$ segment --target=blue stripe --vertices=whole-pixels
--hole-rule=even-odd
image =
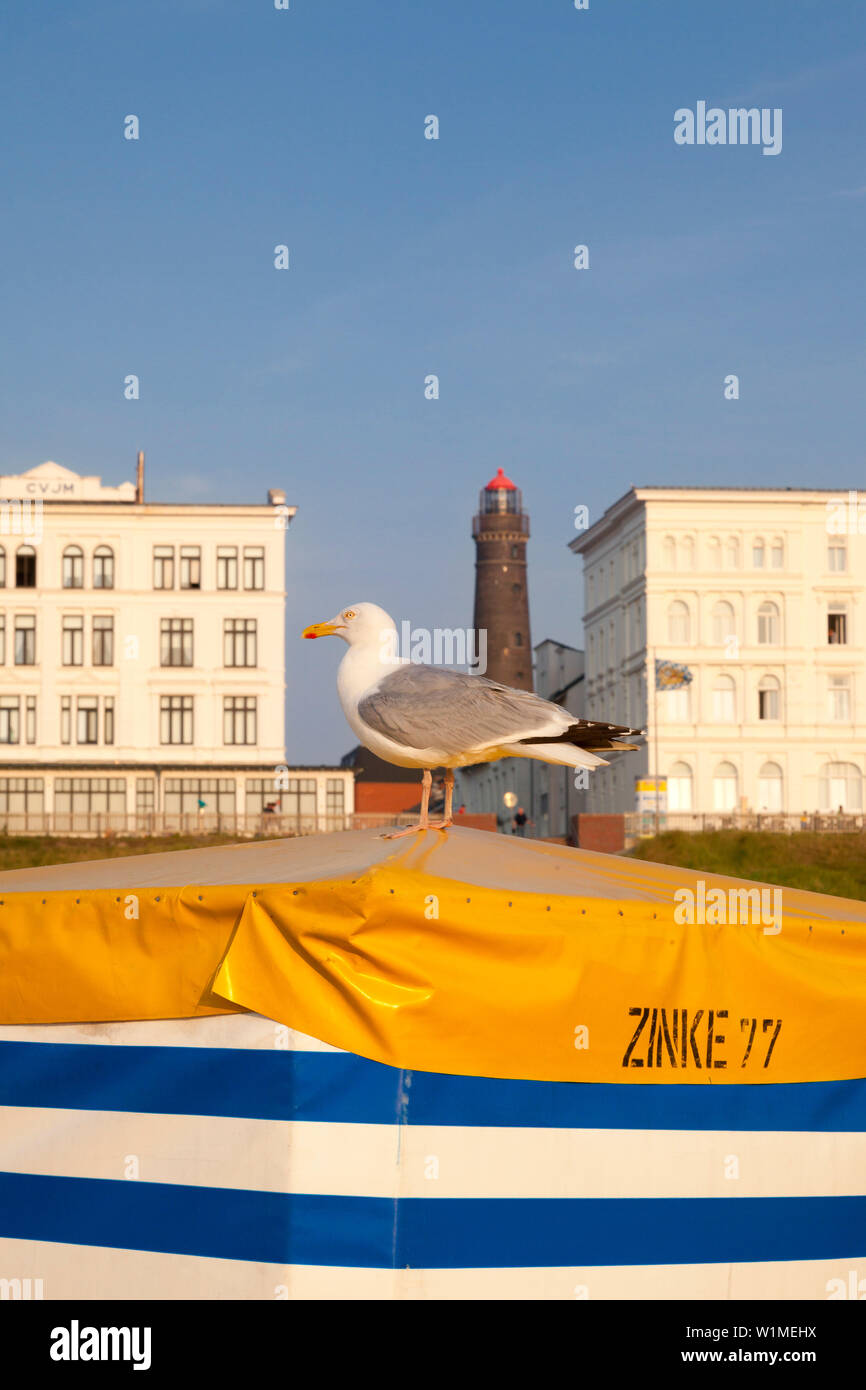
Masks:
[[[417,1125],[643,1129],[850,1132],[866,1131],[866,1080],[766,1085],[596,1084],[493,1079],[404,1071],[349,1054],[226,1049],[0,1042],[0,1105],[32,1106],[352,1123],[394,1123],[398,1115]]]
[[[147,1183],[0,1173],[0,1233],[3,1237],[265,1262],[367,1268],[466,1268],[678,1264],[854,1258],[866,1256],[866,1198],[577,1199],[385,1199],[281,1194]]]

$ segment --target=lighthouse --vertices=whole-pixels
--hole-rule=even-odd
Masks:
[[[478,511],[473,519],[472,533],[476,548],[474,623],[476,633],[486,631],[487,677],[518,689],[532,690],[533,684],[526,549],[529,533],[529,516],[523,511],[522,494],[501,468],[480,492]]]

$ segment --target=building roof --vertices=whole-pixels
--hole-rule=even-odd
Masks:
[[[619,521],[622,516],[653,494],[655,500],[664,493],[670,500],[686,499],[695,494],[701,494],[707,498],[714,494],[729,495],[743,493],[751,494],[751,500],[756,501],[763,497],[773,501],[787,500],[791,501],[835,497],[844,498],[853,490],[843,487],[806,487],[786,486],[703,484],[684,485],[651,484],[640,487],[633,485],[610,505],[589,528],[567,543],[572,552],[579,554],[602,535],[611,524]]]

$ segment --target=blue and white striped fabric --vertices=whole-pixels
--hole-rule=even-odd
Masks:
[[[206,1299],[353,1298],[714,1298],[823,1299],[866,1286],[866,1080],[761,1086],[611,1085],[500,1080],[401,1071],[326,1046],[252,1014],[179,1021],[0,1028],[0,1294],[12,1297],[25,1280],[45,1298]]]

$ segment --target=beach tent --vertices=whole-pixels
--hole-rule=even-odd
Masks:
[[[828,1299],[855,1296],[866,1253],[866,904],[787,889],[781,892],[694,872],[463,829],[387,841],[364,831],[21,870],[0,875],[0,1276],[6,1296],[56,1298]]]

